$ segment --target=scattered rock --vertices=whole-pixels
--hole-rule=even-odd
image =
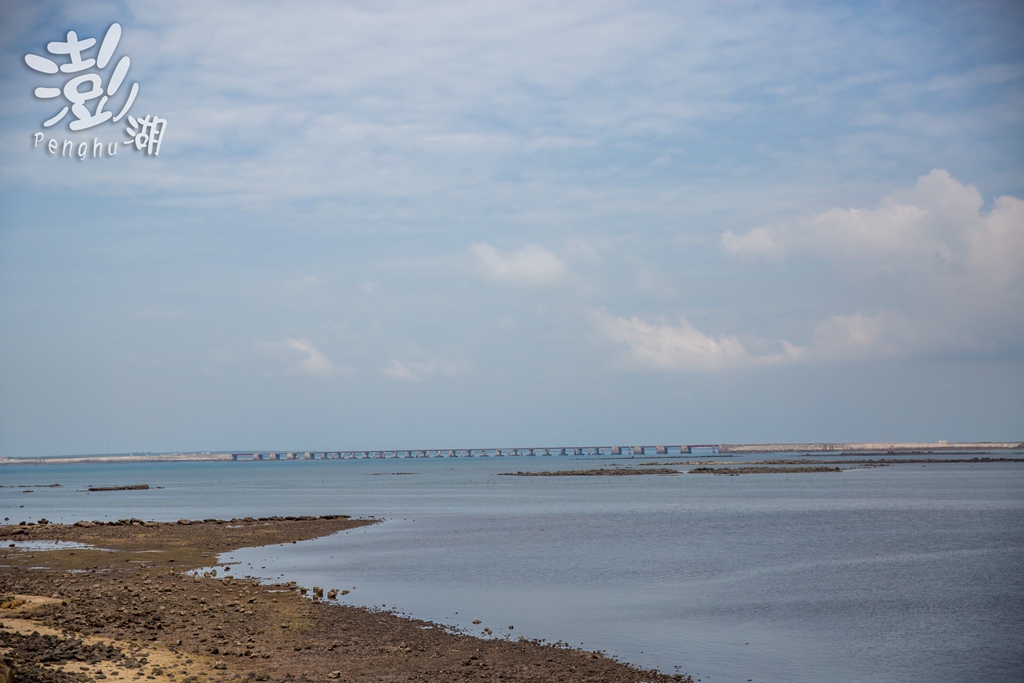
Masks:
[[[842,472],[842,468],[837,467],[819,466],[747,466],[727,467],[699,467],[689,470],[689,474],[710,474],[736,476],[743,474],[812,473],[829,472]]]
[[[0,538],[22,538],[16,528],[36,539],[73,541],[120,551],[115,553],[54,553],[46,571],[36,571],[41,553],[3,550],[5,569],[0,574],[0,598],[9,603],[17,595],[60,595],[64,605],[54,602],[36,609],[34,619],[62,634],[49,641],[29,635],[15,670],[18,683],[75,683],[108,679],[145,681],[158,666],[167,682],[174,672],[177,683],[243,683],[247,680],[306,681],[347,680],[456,680],[478,683],[499,680],[508,683],[547,680],[575,683],[606,681],[669,683],[688,679],[630,667],[559,645],[544,645],[480,629],[492,638],[484,640],[385,612],[303,599],[296,584],[263,585],[249,578],[227,582],[202,578],[202,569],[213,567],[218,554],[239,548],[303,540],[366,524],[360,521],[295,520],[267,522],[241,521],[227,525],[205,522],[134,524],[130,519],[84,525],[0,526]],[[176,668],[156,656],[171,652],[196,659],[196,664]],[[97,643],[98,637],[123,643],[152,644],[154,651],[124,644],[119,652]],[[55,667],[72,661],[90,668],[87,673],[56,673]],[[11,653],[13,649],[4,631],[0,631],[0,651]],[[460,666],[466,660],[474,663],[465,677]],[[330,589],[328,596],[349,594],[350,590]],[[52,657],[53,661],[35,662],[35,655]]]
[[[138,484],[136,485],[112,486],[91,486],[87,488],[87,491],[92,492],[115,491],[134,490],[147,490],[150,488],[148,484]]]
[[[680,473],[678,470],[666,468],[650,468],[640,469],[624,468],[614,469],[605,468],[601,469],[546,471],[524,471],[499,473],[499,476],[519,476],[526,477],[549,476],[621,476],[644,475],[676,475]]]

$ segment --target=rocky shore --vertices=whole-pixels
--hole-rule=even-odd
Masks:
[[[739,467],[699,467],[689,470],[689,474],[706,474],[736,476],[746,474],[779,474],[808,473],[841,472],[842,468],[837,467],[819,466],[741,466]]]
[[[678,470],[666,468],[635,469],[627,468],[616,469],[612,468],[602,468],[600,469],[541,471],[522,471],[501,473],[501,476],[542,477],[567,476],[620,476],[643,475],[675,475],[680,474]]]
[[[196,683],[222,681],[378,681],[641,682],[691,681],[690,677],[640,670],[594,653],[520,639],[482,639],[450,631],[435,624],[342,604],[343,592],[313,588],[312,593],[293,584],[265,585],[248,578],[232,578],[229,566],[197,575],[194,570],[215,565],[218,554],[240,548],[306,540],[374,522],[340,516],[186,520],[166,524],[132,518],[109,523],[83,521],[70,526],[45,523],[0,526],[0,651],[16,683],[107,681]],[[55,550],[38,550],[39,542],[66,541],[76,545],[54,544]],[[13,541],[35,541],[30,547],[8,547]]]

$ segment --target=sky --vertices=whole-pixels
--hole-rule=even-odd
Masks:
[[[0,1],[0,457],[143,451],[380,449],[777,442],[1024,440],[1024,8],[1017,2],[501,2],[58,2]],[[145,139],[146,121],[164,127]]]

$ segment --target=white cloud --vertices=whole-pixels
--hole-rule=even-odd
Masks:
[[[421,381],[427,376],[433,373],[437,370],[437,362],[404,362],[393,358],[388,361],[383,371],[385,375],[393,379],[401,381],[412,381],[416,382]]]
[[[987,212],[979,190],[952,177],[948,171],[937,169],[919,178],[912,188],[887,195],[873,208],[834,208],[783,224],[759,228],[739,236],[728,231],[721,236],[723,248],[731,254],[749,257],[808,256],[825,262],[853,287],[856,313],[828,316],[816,325],[813,357],[889,356],[950,348],[994,348],[1021,338],[1024,306],[1024,200],[1010,196],[998,197]]]
[[[761,354],[750,353],[737,337],[728,335],[710,336],[700,331],[683,318],[677,326],[662,321],[651,323],[634,316],[627,318],[617,317],[602,311],[593,311],[593,321],[598,332],[611,341],[628,347],[627,358],[641,367],[668,370],[698,370],[711,371],[737,367],[747,367],[792,362],[804,356],[805,350],[784,341],[780,343],[781,350],[777,353]]]
[[[723,245],[727,252],[740,256],[763,257],[779,257],[782,253],[782,246],[778,238],[768,228],[756,228],[743,235],[736,235],[731,230],[723,233],[722,238]]]
[[[1024,200],[1010,196],[1002,196],[997,199],[992,211],[978,228],[969,236],[967,269],[971,272],[985,275],[983,285],[992,290],[1012,288],[1020,289],[1024,274]]]
[[[255,342],[256,349],[266,356],[287,364],[287,374],[302,375],[313,377],[326,377],[344,373],[348,369],[337,365],[318,349],[306,338],[289,338],[279,342],[269,342],[259,341]]]
[[[919,344],[918,336],[913,327],[901,313],[889,311],[881,311],[869,314],[858,312],[853,314],[831,316],[820,321],[815,328],[811,357],[817,360],[831,360],[854,359],[863,357],[894,356],[903,355]]]
[[[388,361],[383,370],[384,374],[393,380],[419,382],[436,373],[447,374],[456,374],[469,369],[466,364],[457,362],[432,359],[425,361],[403,361],[393,358]]]
[[[566,243],[565,252],[569,259],[576,262],[581,262],[590,266],[599,267],[604,265],[604,254],[610,253],[612,248],[607,239],[591,237],[586,239],[577,237],[571,239]]]
[[[470,246],[469,250],[475,262],[474,267],[477,274],[485,279],[498,283],[519,286],[549,286],[561,283],[569,273],[563,262],[554,254],[535,245],[528,245],[517,251],[503,253],[488,243],[475,243]]]
[[[983,199],[975,187],[960,182],[945,170],[936,169],[918,179],[913,188],[888,195],[874,208],[835,208],[784,224],[757,228],[739,237],[730,231],[722,234],[722,244],[728,252],[739,255],[771,256],[797,252],[809,252],[845,266],[851,266],[854,273],[894,268],[905,272],[925,268],[939,275],[964,275],[984,288],[996,280],[1002,285],[1019,285],[1024,274],[1024,201],[1010,196],[998,197],[991,212],[983,212]]]
[[[757,344],[756,348],[773,348],[777,351],[753,351],[736,336],[725,334],[714,336],[703,333],[685,319],[674,325],[662,321],[650,322],[636,316],[622,318],[597,310],[593,315],[595,327],[603,337],[627,348],[626,359],[637,368],[679,371],[716,371],[795,363],[814,363],[885,357],[898,357],[926,348],[925,341],[928,335],[915,328],[901,312],[883,310],[869,313],[859,312],[850,314],[829,316],[814,325],[810,341],[805,345],[798,345],[785,340]]]

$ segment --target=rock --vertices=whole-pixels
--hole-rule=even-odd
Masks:
[[[148,484],[135,484],[137,485],[114,486],[89,486],[86,491],[93,492],[123,491],[128,490],[147,490],[150,488]],[[128,520],[120,520],[124,522]]]

